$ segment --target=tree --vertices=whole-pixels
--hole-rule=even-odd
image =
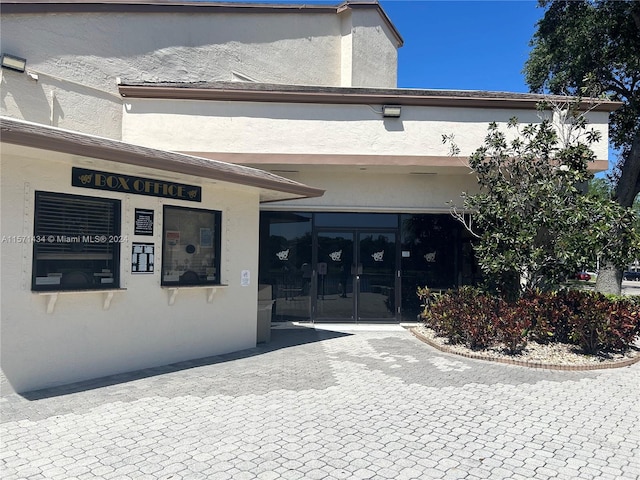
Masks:
[[[585,112],[580,110],[581,102],[541,105],[541,115],[547,114],[539,124],[520,125],[515,117],[508,124],[509,133],[502,131],[496,123],[491,123],[484,143],[469,158],[470,167],[477,174],[480,193],[463,195],[466,214],[453,209],[454,214],[476,238],[475,247],[478,262],[489,283],[488,287],[509,300],[517,299],[523,290],[535,288],[546,290],[555,289],[579,268],[593,262],[594,256],[606,250],[610,259],[617,263],[625,263],[640,250],[640,237],[632,227],[636,216],[610,199],[585,194],[585,187],[592,176],[587,166],[595,157],[589,146],[600,139],[599,133],[588,129]],[[443,137],[443,142],[451,144],[453,155],[458,151],[452,135]]]
[[[612,99],[623,102],[623,106],[610,116],[610,137],[612,145],[620,151],[619,162],[611,176],[613,184],[612,198],[623,207],[631,207],[640,189],[640,2],[631,0],[539,0],[540,6],[546,9],[545,15],[539,22],[531,44],[533,48],[525,65],[526,80],[532,91],[576,95],[584,93],[608,93]],[[597,290],[619,293],[622,276],[621,265],[617,265],[605,252],[605,260],[598,278]]]
[[[612,198],[614,189],[611,179],[604,177],[590,179],[588,187],[587,194],[596,201],[605,202]],[[634,218],[633,220],[635,232],[640,235],[640,195],[636,197],[636,198],[631,208]],[[594,252],[594,262],[589,265],[595,268],[596,265],[595,260],[599,260],[599,253]],[[638,260],[638,258],[634,258],[633,260]]]

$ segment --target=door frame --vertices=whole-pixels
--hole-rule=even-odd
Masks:
[[[311,294],[311,322],[360,323],[399,323],[401,318],[401,282],[400,259],[401,255],[400,232],[398,228],[386,227],[334,227],[313,227],[312,236],[312,269]],[[354,237],[352,265],[360,265],[360,234],[376,233],[393,234],[395,238],[394,267],[394,308],[393,317],[369,318],[361,319],[359,315],[360,289],[360,280],[358,272],[352,273],[351,278],[353,297],[352,316],[351,320],[335,317],[318,317],[318,297],[319,293],[318,270],[318,235],[325,233],[352,233]]]

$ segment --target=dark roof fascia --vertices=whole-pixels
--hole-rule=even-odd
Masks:
[[[0,142],[86,157],[183,174],[291,194],[297,198],[317,197],[323,195],[324,190],[312,187],[254,168],[172,152],[155,149],[90,135],[14,119],[7,117],[0,117]]]
[[[174,83],[170,82],[150,83],[146,82],[138,83],[124,81],[119,86],[119,92],[123,97],[134,98],[233,101],[326,104],[386,104],[414,106],[472,107],[479,108],[527,109],[536,108],[539,103],[545,101],[567,102],[573,97],[527,93],[447,90],[392,89],[303,86],[225,82]],[[581,102],[583,108],[606,112],[614,111],[622,106],[622,102],[585,98]]]
[[[3,14],[71,13],[114,12],[123,13],[219,13],[249,11],[255,13],[296,12],[303,10],[324,13],[336,13],[338,7],[327,5],[300,5],[278,4],[242,3],[220,2],[172,1],[154,0],[105,0],[101,1],[81,0],[1,0],[0,5]]]

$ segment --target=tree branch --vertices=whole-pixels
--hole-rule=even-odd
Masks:
[[[621,98],[631,99],[633,95],[633,90],[626,88],[626,85],[620,81],[614,78],[612,78],[608,88],[607,89],[612,91],[618,94]]]
[[[631,207],[635,198],[640,192],[640,129],[636,129],[630,150],[623,163],[620,169],[620,175],[615,193],[615,197],[620,204],[625,207]]]
[[[631,15],[638,30],[640,30],[640,11],[637,11],[633,9],[631,11]]]

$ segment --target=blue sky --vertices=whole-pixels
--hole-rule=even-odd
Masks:
[[[521,92],[528,92],[522,71],[530,50],[529,43],[535,30],[535,24],[542,16],[543,10],[537,7],[537,2],[528,0],[512,1],[473,1],[453,0],[445,1],[423,0],[381,0],[381,5],[403,37],[404,45],[399,51],[398,87],[403,88],[486,90]]]
[[[522,72],[530,50],[529,43],[535,31],[536,23],[543,15],[543,9],[537,7],[537,0],[378,0],[404,40],[404,46],[399,49],[398,68],[398,88],[485,90],[520,92],[528,92]],[[339,5],[343,0],[225,0],[240,3],[321,4]]]

